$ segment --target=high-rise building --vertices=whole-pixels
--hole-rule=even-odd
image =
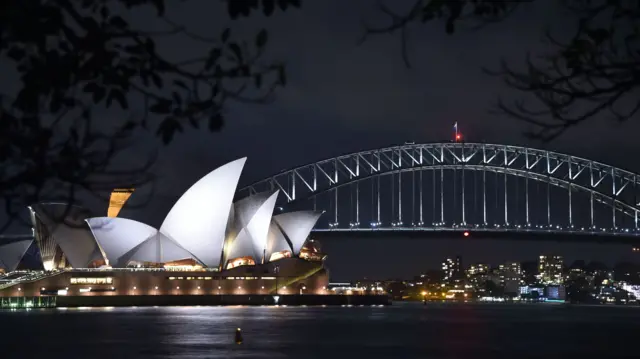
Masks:
[[[487,264],[478,263],[470,266],[466,271],[467,275],[468,281],[472,288],[478,289],[482,287],[487,280],[490,280],[489,276],[490,268]]]
[[[500,283],[504,288],[506,293],[519,293],[519,287],[523,284],[522,277],[522,271],[521,266],[519,262],[508,262],[499,266],[498,271],[500,278]]]
[[[445,260],[442,265],[443,273],[443,282],[447,284],[454,284],[459,283],[463,280],[462,261],[460,256],[456,256],[454,259],[450,257]]]
[[[470,266],[467,271],[467,274],[469,277],[477,275],[484,274],[488,273],[490,268],[487,264],[478,263]]]
[[[539,258],[538,273],[539,271],[539,278],[542,283],[548,285],[559,285],[563,283],[563,256],[549,256],[541,255]]]
[[[131,188],[126,189],[114,189],[111,194],[109,203],[108,214],[107,212],[108,217],[117,217],[120,211],[124,205],[133,193],[135,189]]]

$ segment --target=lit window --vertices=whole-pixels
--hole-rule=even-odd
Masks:
[[[75,278],[71,278],[70,280],[70,284],[112,284],[112,278],[110,277],[87,278],[86,278],[79,277]]]

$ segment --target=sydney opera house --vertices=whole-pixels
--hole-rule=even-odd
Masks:
[[[43,203],[29,206],[33,228],[33,238],[0,245],[0,267],[4,272],[0,287],[0,298],[23,296],[91,297],[108,296],[178,296],[327,294],[328,277],[320,247],[309,236],[321,212],[303,211],[274,214],[278,192],[259,193],[234,201],[237,186],[246,158],[219,167],[202,178],[188,189],[170,209],[159,228],[128,218],[121,217],[120,209],[134,192],[128,189],[114,191],[107,216],[92,216],[82,208],[65,204]],[[39,270],[25,270],[25,252],[36,246]]]

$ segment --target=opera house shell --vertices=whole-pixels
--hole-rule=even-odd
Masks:
[[[286,293],[288,287],[296,291],[308,288],[313,292],[321,292],[326,288],[327,277],[323,265],[324,255],[315,250],[308,236],[322,213],[314,211],[300,211],[273,215],[279,191],[259,193],[234,201],[235,191],[247,158],[242,158],[219,167],[202,178],[185,191],[168,212],[159,228],[128,218],[90,215],[79,207],[58,203],[43,203],[29,207],[35,239],[14,242],[0,246],[0,266],[6,273],[17,270],[26,251],[34,241],[40,253],[43,279],[35,280],[30,287],[24,284],[19,288],[22,295],[28,290],[35,296],[63,290],[68,295],[196,294]],[[16,291],[16,285],[5,288],[0,283],[0,297]],[[271,283],[276,277],[281,280],[281,284]],[[75,289],[84,291],[71,293]]]

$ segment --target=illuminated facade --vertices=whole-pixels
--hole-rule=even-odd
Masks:
[[[35,295],[52,295],[52,290],[68,291],[63,295],[130,295],[133,287],[138,288],[136,294],[193,294],[192,283],[198,283],[197,289],[210,294],[236,294],[237,290],[230,291],[229,282],[245,294],[274,292],[276,288],[265,281],[274,276],[282,279],[283,287],[301,284],[311,292],[317,292],[316,283],[326,283],[327,275],[323,264],[325,256],[320,250],[319,243],[307,240],[311,231],[321,214],[315,211],[302,211],[273,215],[278,192],[259,193],[233,202],[236,187],[246,159],[242,158],[217,168],[199,180],[181,196],[170,210],[159,229],[131,219],[116,217],[112,211],[105,217],[93,217],[79,207],[62,204],[40,204],[30,207],[36,242],[40,250],[45,271],[41,278],[29,277],[32,284],[23,284],[22,294],[28,290]],[[32,240],[8,248],[0,254],[0,266],[9,272],[14,270],[30,244]],[[132,191],[124,192],[127,196],[119,202],[120,209]],[[89,286],[76,292],[66,287]],[[179,280],[188,281],[174,286],[166,283]],[[10,292],[10,287],[0,291],[0,297]],[[211,286],[212,277],[221,282],[216,286]],[[109,282],[99,283],[101,277],[110,278]],[[172,272],[185,272],[178,276]]]
[[[221,254],[229,226],[232,203],[236,189],[246,158],[242,158],[219,167],[198,181],[181,196],[168,213],[161,226],[159,231],[176,242],[195,256],[198,261],[208,267],[217,267],[221,265]]]
[[[563,283],[563,256],[545,256],[543,255],[539,257],[538,269],[539,273],[539,278],[542,283],[548,285],[559,285]]]
[[[477,263],[479,264],[474,264],[469,267],[466,272],[469,284],[474,288],[481,288],[484,283],[488,280],[490,280],[489,272],[491,268],[487,264]]]
[[[229,261],[242,257],[251,257],[254,263],[266,263],[269,259],[266,254],[269,235],[270,226],[278,192],[278,191],[272,193],[266,192],[247,197],[236,202],[233,207],[233,218],[231,227],[226,238],[223,253],[226,256],[224,262],[226,267]]]
[[[97,243],[87,225],[85,221],[89,216],[88,211],[78,206],[60,203],[44,203],[29,207],[34,233],[34,237],[39,249],[44,269],[49,270],[69,267],[86,268],[101,262],[103,258]]]
[[[79,296],[84,297],[107,296],[140,296],[215,295],[241,295],[254,294],[258,295],[325,294],[333,294],[327,290],[328,277],[322,263],[291,258],[279,260],[277,274],[272,265],[244,266],[219,272],[201,268],[135,268],[121,269],[113,268],[91,269],[72,269],[46,273],[35,279],[32,278],[0,290],[0,297],[8,297],[27,296],[31,297],[46,296]]]
[[[124,205],[134,192],[133,187],[128,189],[114,189],[111,194],[109,204],[107,215],[109,217],[117,217],[120,211]]]
[[[490,267],[486,264],[478,263],[479,264],[474,264],[469,267],[467,271],[467,275],[470,277],[475,275],[486,274],[489,272]]]
[[[506,293],[518,293],[521,285],[523,285],[521,264],[518,262],[507,262],[509,263],[501,264],[498,268],[498,274],[500,279],[500,283],[504,288]]]
[[[443,275],[443,280],[445,284],[451,285],[458,284],[463,281],[462,260],[460,256],[457,256],[453,258],[448,258],[444,261],[442,265]]]

